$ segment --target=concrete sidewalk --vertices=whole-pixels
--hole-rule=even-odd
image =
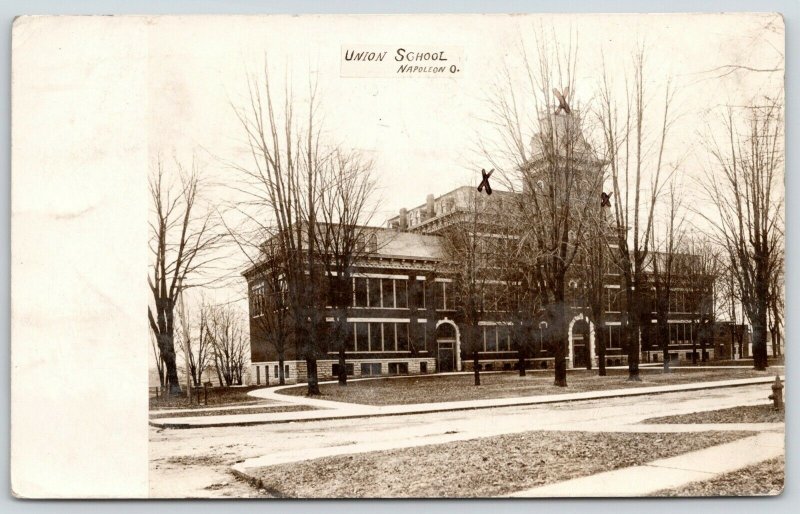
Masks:
[[[643,465],[630,467],[542,486],[507,495],[511,497],[627,497],[648,495],[662,490],[680,487],[693,482],[709,480],[721,474],[731,472],[784,454],[785,436],[782,432],[765,432],[729,443],[700,450],[669,458],[657,460]]]
[[[161,428],[194,428],[259,425],[264,424],[341,419],[364,417],[391,416],[515,406],[521,406],[657,394],[772,383],[775,379],[768,377],[691,383],[661,386],[639,387],[599,391],[508,398],[400,405],[376,406],[342,403],[299,396],[277,395],[278,391],[288,386],[259,390],[251,392],[252,396],[288,403],[314,407],[320,410],[277,413],[165,418],[150,420],[150,425]],[[769,393],[765,389],[765,396]]]

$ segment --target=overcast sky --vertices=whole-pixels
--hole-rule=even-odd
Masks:
[[[267,55],[275,84],[289,79],[300,96],[312,73],[320,86],[326,137],[372,156],[381,199],[375,222],[382,223],[402,208],[421,204],[428,193],[440,194],[475,181],[483,164],[475,157],[476,142],[486,130],[481,119],[486,116],[485,101],[505,65],[521,76],[521,48],[526,45],[529,56],[536,57],[533,35],[537,29],[564,44],[577,33],[579,50],[573,103],[591,104],[601,77],[601,54],[613,78],[621,81],[636,44],[644,43],[648,56],[647,84],[656,103],[669,75],[676,87],[675,120],[667,150],[667,162],[680,163],[688,204],[694,200],[693,182],[702,172],[706,156],[697,138],[711,119],[708,111],[728,103],[741,104],[782,87],[782,73],[740,71],[723,76],[708,71],[731,63],[756,68],[783,68],[783,24],[778,15],[650,15],[442,16],[373,16],[167,17],[153,19],[148,28],[150,152],[189,161],[194,153],[208,177],[224,185],[236,177],[215,159],[246,161],[243,134],[231,107],[247,101],[246,75],[260,70]],[[340,49],[346,45],[443,46],[464,48],[458,77],[340,78]],[[217,302],[241,297],[244,288],[233,286],[212,293]],[[218,187],[215,201],[231,200],[231,191]]]

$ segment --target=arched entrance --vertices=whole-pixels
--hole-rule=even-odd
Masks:
[[[587,318],[583,314],[579,314],[570,322],[568,331],[569,339],[569,347],[568,366],[575,368],[585,368],[590,361],[594,365],[595,352],[594,329],[593,323]]]
[[[460,340],[460,335],[458,327],[452,320],[445,319],[437,322],[436,327],[436,346],[437,372],[449,372],[461,370]]]

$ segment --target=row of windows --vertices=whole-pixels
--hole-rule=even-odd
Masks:
[[[674,291],[670,293],[669,302],[669,312],[676,313],[683,313],[692,312],[693,308],[692,303],[692,297],[689,292],[681,291]],[[622,300],[624,291],[616,288],[606,288],[606,309],[610,312],[621,312],[622,308]],[[650,297],[651,312],[657,312],[655,297]]]
[[[691,323],[668,323],[669,337],[669,344],[688,344],[692,342],[694,334],[694,330]],[[606,327],[606,347],[610,349],[622,348],[622,327],[618,325]],[[643,330],[643,344],[648,343],[644,340],[649,338],[651,345],[656,343],[655,333],[656,326],[652,324],[649,334]]]
[[[406,309],[409,305],[409,295],[411,299],[411,304],[420,309],[426,309],[426,281],[418,280],[410,282],[404,279],[376,278],[353,278],[353,306],[363,308]],[[509,292],[505,285],[487,284],[483,296],[485,310],[494,312],[511,310],[515,301],[513,291]],[[452,283],[434,282],[433,290],[435,310],[453,310],[455,306],[455,296]],[[263,281],[256,281],[251,288],[250,303],[252,317],[263,315],[266,304],[266,288]],[[606,312],[621,312],[624,291],[618,288],[605,288],[605,302]],[[681,291],[675,291],[670,296],[669,312],[689,312],[689,300],[688,293]],[[575,297],[572,301],[573,306],[584,305],[584,301]],[[651,299],[651,306],[655,313],[655,300]]]
[[[357,322],[348,324],[347,343],[345,349],[349,352],[378,352],[409,351],[409,323],[405,322],[398,323],[392,322]]]
[[[354,296],[354,307],[390,308],[408,308],[408,281],[403,279],[375,278],[359,278],[353,278]],[[422,304],[420,308],[424,308],[424,282],[418,281],[414,299],[418,306],[421,299]]]
[[[510,327],[506,325],[497,325],[495,326],[483,326],[483,351],[487,352],[504,351],[509,351],[512,349],[511,344],[511,338]]]

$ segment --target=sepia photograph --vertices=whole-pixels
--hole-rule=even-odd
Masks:
[[[542,14],[171,16],[121,17],[136,43],[124,48],[137,70],[130,100],[144,129],[141,142],[115,150],[143,156],[127,176],[140,208],[126,214],[142,227],[135,254],[146,267],[128,269],[133,280],[115,286],[131,292],[138,332],[125,334],[126,344],[147,351],[147,374],[130,386],[147,406],[147,498],[475,498],[775,496],[783,493],[785,477],[784,19],[778,13],[689,14]],[[78,37],[80,24],[100,33],[99,20],[24,18],[14,25],[16,103],[43,67],[25,45],[51,26],[53,43]],[[101,60],[75,65],[79,77],[100,72]],[[50,73],[42,88],[68,83],[71,77]],[[14,134],[33,134],[20,122]]]

